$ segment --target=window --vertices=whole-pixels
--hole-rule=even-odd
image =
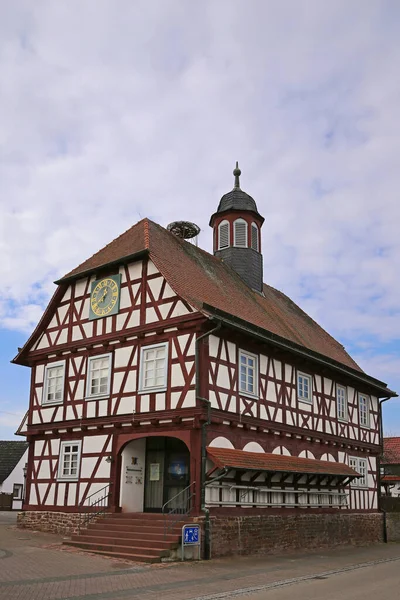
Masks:
[[[23,485],[21,484],[14,484],[13,487],[13,499],[16,500],[22,500],[23,494]]]
[[[219,224],[218,229],[218,249],[223,249],[229,247],[230,243],[230,239],[229,222],[227,221],[223,221]]]
[[[45,372],[42,404],[58,404],[63,402],[64,381],[65,371],[65,362],[60,362],[56,363],[51,363],[46,366]]]
[[[247,247],[247,222],[242,219],[237,219],[234,223],[234,245],[237,247]]]
[[[298,372],[297,381],[297,391],[298,399],[305,402],[312,404],[312,379],[310,375]]]
[[[239,363],[240,367],[239,378],[239,389],[241,393],[253,395],[258,395],[258,357],[250,353],[240,350],[239,353]]]
[[[252,223],[251,228],[251,248],[254,250],[259,251],[259,233],[258,226],[254,223]]]
[[[369,417],[369,399],[367,396],[359,394],[359,423],[361,427],[368,427],[370,426]]]
[[[337,418],[340,420],[347,420],[348,416],[347,415],[347,397],[346,388],[337,384],[336,389],[337,411]]]
[[[352,481],[351,487],[368,487],[368,477],[367,460],[362,458],[354,457],[349,457],[349,466],[359,473],[362,476]]]
[[[60,445],[58,479],[78,480],[79,471],[81,448],[81,441],[63,441]]]
[[[140,379],[140,391],[162,390],[166,388],[167,382],[167,358],[168,344],[166,343],[149,346],[141,348]]]
[[[96,398],[109,395],[110,389],[111,355],[108,354],[96,356],[88,358],[87,388],[86,395],[87,398]]]

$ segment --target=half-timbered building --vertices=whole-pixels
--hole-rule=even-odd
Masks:
[[[384,383],[364,373],[346,350],[287,296],[263,282],[262,229],[264,221],[253,198],[241,189],[236,167],[234,189],[223,196],[211,220],[214,248],[213,255],[184,239],[183,228],[170,231],[145,218],[55,283],[57,288],[39,324],[13,362],[32,369],[29,410],[18,432],[29,440],[28,474],[21,525],[63,530],[73,529],[84,514],[104,510],[102,550],[128,556],[128,534],[121,545],[119,532],[135,523],[151,527],[136,537],[142,548],[149,546],[149,532],[156,537],[160,513],[205,521],[205,554],[233,551],[248,552],[298,544],[318,545],[380,539],[382,529],[378,505],[377,459],[380,452],[381,399],[395,395]],[[81,536],[81,547],[93,547],[93,538]],[[266,527],[264,537],[245,535],[253,527],[261,532]],[[107,544],[107,527],[115,526]],[[243,528],[238,542],[237,527]]]

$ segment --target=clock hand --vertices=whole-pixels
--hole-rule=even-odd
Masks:
[[[108,290],[106,289],[103,294],[100,300],[99,301],[99,302],[103,302],[108,292]]]

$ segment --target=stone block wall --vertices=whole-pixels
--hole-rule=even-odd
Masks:
[[[386,515],[387,541],[390,542],[400,542],[400,512],[388,512]]]
[[[339,513],[335,514],[321,514],[281,515],[231,516],[211,517],[211,551],[212,557],[218,557],[231,555],[264,554],[281,553],[285,551],[325,548],[343,545],[365,545],[383,541],[383,517],[382,513],[350,514]]]
[[[81,515],[78,513],[51,511],[25,511],[17,513],[17,526],[23,528],[67,535],[71,534],[78,531],[79,521]]]

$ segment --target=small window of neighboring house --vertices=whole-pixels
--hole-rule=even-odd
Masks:
[[[369,404],[369,397],[361,394],[359,394],[359,423],[361,427],[370,427]]]
[[[93,356],[88,359],[87,386],[86,395],[87,399],[104,397],[109,395],[110,391],[111,367],[111,354],[105,354],[103,355]]]
[[[44,384],[42,402],[42,404],[59,404],[63,402],[65,372],[65,361],[55,363],[50,363],[45,367]]]
[[[347,421],[348,416],[347,405],[347,395],[346,388],[343,386],[337,385],[336,389],[337,409],[337,418],[343,421]]]
[[[239,378],[239,385],[240,393],[255,396],[258,394],[258,357],[255,355],[245,351],[241,350],[239,352],[239,363],[240,367]]]
[[[363,488],[368,487],[368,473],[367,460],[362,458],[354,457],[349,457],[349,466],[359,473],[361,477],[353,480],[351,483],[351,487],[356,488]]]
[[[218,249],[223,249],[229,247],[230,243],[229,221],[223,221],[219,224],[218,229]]]
[[[298,372],[297,379],[297,395],[299,400],[308,403],[312,404],[312,378],[310,375]]]
[[[142,347],[141,351],[140,366],[140,374],[139,378],[140,382],[140,392],[165,390],[167,386],[168,347],[168,343],[162,343],[160,344]]]
[[[13,487],[13,499],[16,500],[22,500],[23,489],[23,485],[21,484],[14,484]]]
[[[258,226],[254,223],[252,223],[251,228],[251,246],[253,250],[259,251],[259,231]]]
[[[60,444],[58,478],[62,480],[78,480],[79,475],[81,452],[81,440],[75,441],[62,441]]]
[[[248,227],[247,222],[242,219],[237,219],[234,223],[234,246],[239,247],[248,247],[247,238],[247,229]]]

